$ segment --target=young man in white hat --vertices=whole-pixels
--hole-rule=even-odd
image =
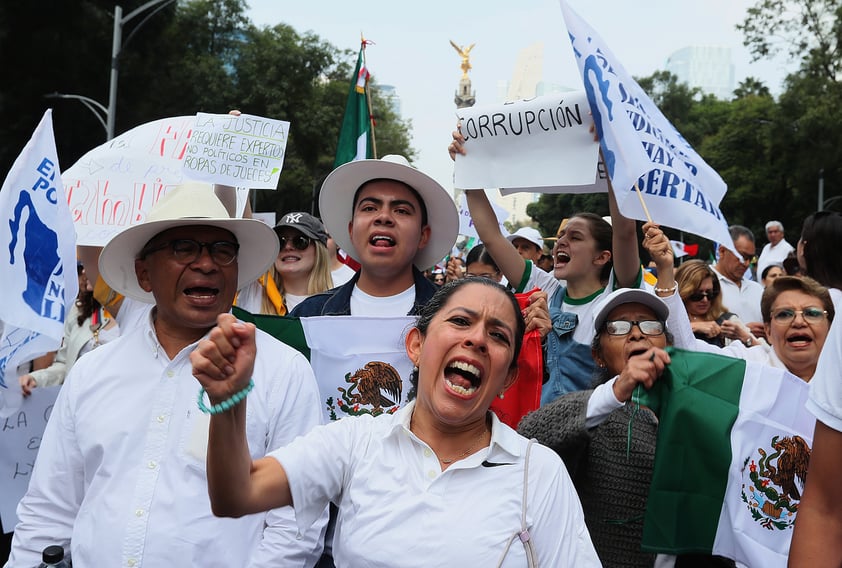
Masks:
[[[100,254],[100,271],[107,284],[128,298],[155,304],[140,326],[123,330],[122,336],[79,359],[68,375],[48,422],[27,494],[20,503],[9,568],[29,568],[38,564],[44,547],[55,544],[65,546],[78,566],[312,566],[321,553],[325,518],[307,534],[299,535],[291,511],[277,511],[228,520],[217,519],[210,509],[204,463],[210,413],[224,412],[236,404],[247,404],[247,434],[251,456],[261,456],[303,434],[321,421],[318,392],[311,367],[302,355],[261,332],[257,331],[257,358],[249,388],[223,401],[206,399],[192,373],[190,354],[216,324],[217,316],[230,310],[236,290],[264,272],[278,254],[278,241],[270,227],[251,219],[231,219],[208,185],[187,184],[174,189],[153,208],[146,223],[129,228],[112,239]]]
[[[438,288],[420,272],[434,265],[451,251],[457,237],[459,221],[455,204],[444,188],[430,177],[411,166],[405,157],[388,155],[379,160],[363,160],[347,163],[334,170],[325,180],[319,197],[320,213],[327,230],[343,250],[360,263],[361,269],[348,283],[327,292],[310,297],[294,309],[291,315],[301,317],[323,315],[367,315],[382,316],[413,315],[430,299]]]

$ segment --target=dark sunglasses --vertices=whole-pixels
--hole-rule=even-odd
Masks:
[[[301,251],[307,249],[312,241],[309,237],[302,235],[292,236],[294,237],[279,236],[280,249],[283,250],[288,242],[291,244],[294,249]]]
[[[713,290],[711,291],[707,291],[699,292],[689,295],[687,299],[690,301],[697,302],[707,298],[712,301],[719,296],[719,291]]]

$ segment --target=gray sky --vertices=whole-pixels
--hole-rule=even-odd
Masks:
[[[390,0],[283,2],[276,0],[250,0],[249,16],[257,26],[287,23],[301,33],[310,30],[339,48],[358,49],[360,34],[376,43],[366,50],[368,66],[379,83],[394,85],[401,100],[403,117],[412,121],[413,146],[419,151],[414,165],[436,178],[446,188],[452,190],[452,164],[445,150],[455,123],[454,95],[461,75],[460,58],[448,40],[464,46],[476,43],[471,53],[471,77],[478,105],[497,103],[498,81],[510,79],[520,50],[539,41],[544,43],[544,80],[577,88],[581,85],[558,0],[521,0],[517,3],[500,0],[428,0],[413,3]],[[762,79],[776,95],[786,71],[782,64],[752,63],[736,28],[753,0],[572,0],[568,4],[593,27],[630,74],[643,77],[663,68],[670,53],[689,45],[717,45],[731,47],[737,84],[748,75]]]

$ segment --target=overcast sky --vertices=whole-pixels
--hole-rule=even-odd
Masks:
[[[558,0],[426,0],[419,2],[383,0],[280,2],[276,0],[250,0],[249,18],[258,26],[287,23],[301,33],[310,30],[339,48],[358,50],[360,33],[375,43],[366,50],[368,66],[379,83],[394,85],[401,100],[403,118],[412,120],[413,147],[419,150],[415,165],[441,182],[448,190],[452,190],[452,164],[445,150],[455,123],[454,95],[461,75],[460,58],[448,40],[464,46],[476,43],[471,53],[471,78],[478,106],[497,103],[498,82],[511,78],[519,51],[539,41],[544,43],[544,81],[580,88],[581,82],[573,57]],[[631,75],[643,77],[663,68],[670,54],[688,45],[715,45],[731,47],[737,84],[748,75],[763,80],[776,95],[786,71],[782,64],[752,63],[735,25],[743,20],[746,9],[756,0],[569,0],[569,5],[593,27]]]

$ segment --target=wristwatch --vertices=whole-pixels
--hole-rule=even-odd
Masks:
[[[751,337],[749,337],[742,341],[744,345],[748,348],[752,347],[753,346],[753,342]]]

